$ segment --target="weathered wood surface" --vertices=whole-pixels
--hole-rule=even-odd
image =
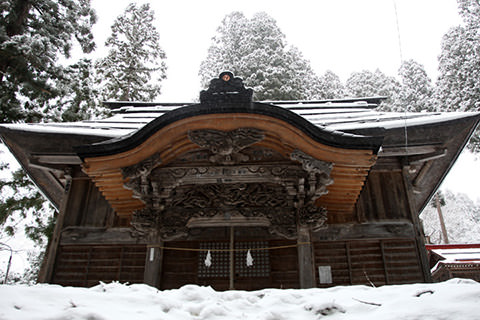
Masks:
[[[67,286],[78,286],[91,287],[99,284],[99,281],[106,282],[116,281],[134,283],[142,283],[144,280],[144,274],[146,254],[146,249],[145,245],[78,246],[67,245],[60,247],[57,257],[52,283]]]
[[[424,282],[432,282],[431,275],[427,254],[425,246],[425,237],[419,217],[419,213],[416,208],[415,198],[412,184],[409,178],[409,167],[405,166],[402,172],[402,175],[404,183],[405,193],[407,197],[408,201],[408,207],[411,219],[412,219],[414,228],[417,250],[419,257],[420,265],[422,269],[423,277]]]
[[[340,285],[351,285],[360,284],[372,286],[372,284],[376,286],[380,285],[422,282],[423,277],[419,259],[416,249],[415,241],[411,239],[386,239],[382,240],[346,241],[322,241],[314,242],[315,260],[316,269],[322,266],[330,266],[332,274],[332,283],[328,284],[322,284],[318,280],[316,286],[325,287]]]
[[[382,222],[357,224],[353,223],[341,225],[328,225],[323,229],[312,233],[312,241],[322,241],[345,240],[373,239],[392,238],[414,238],[414,229],[412,223],[406,220],[402,221],[394,222]]]
[[[298,262],[299,274],[300,288],[304,289],[309,288],[315,287],[315,273],[313,252],[311,242],[311,238],[310,229],[303,227],[299,227],[298,234],[297,246],[298,256]]]
[[[326,284],[320,285],[317,272],[319,266],[331,266],[333,285],[356,284],[369,284],[370,281],[376,285],[423,281],[423,277],[412,224],[406,221],[398,223],[378,223],[329,226],[323,230],[311,234],[302,229],[298,241],[276,240],[268,240],[268,246],[288,245],[312,241],[312,245],[305,245],[269,251],[270,274],[269,278],[243,278],[235,276],[234,285],[236,289],[252,290],[267,287],[294,288],[330,286]],[[149,240],[150,245],[154,250],[153,261],[150,260],[150,248],[145,245],[135,247],[142,251],[143,263],[141,279],[135,278],[131,282],[142,281],[166,289],[177,288],[186,284],[210,285],[219,290],[227,290],[229,286],[229,277],[211,278],[199,278],[197,272],[200,262],[198,251],[160,250],[162,243],[153,243]],[[106,273],[119,271],[108,264],[104,265],[104,273],[95,275],[101,266],[95,261],[96,268],[92,275],[88,255],[89,250],[99,250],[105,254],[108,250],[103,248],[117,247],[105,243],[133,242],[123,246],[134,247],[133,241],[139,241],[130,236],[128,228],[115,228],[106,230],[101,228],[68,228],[62,236],[62,248],[69,248],[82,251],[83,259],[67,254],[59,254],[58,263],[62,264],[71,259],[84,266],[76,265],[80,270],[56,269],[60,274],[55,278],[58,283],[66,283],[80,285],[91,285],[94,278],[113,278]],[[179,241],[164,243],[166,247],[182,247],[188,249],[199,248],[200,241],[212,241],[212,237],[228,243],[229,232],[218,232],[228,228],[211,228],[218,231],[212,233],[199,233],[197,237],[205,240],[187,241]],[[262,237],[261,232],[254,232],[247,238],[240,238],[250,233],[237,229],[236,241],[254,241]],[[73,276],[71,282],[62,282],[69,276]],[[73,268],[72,262],[65,264]],[[100,241],[106,244],[100,246]],[[260,230],[265,228],[251,228]]]
[[[162,270],[162,278],[160,288],[165,289],[179,288],[184,285],[195,283],[195,284],[212,286],[215,290],[229,290],[230,280],[228,276],[228,263],[225,265],[226,269],[222,276],[216,277],[207,277],[199,278],[198,273],[199,264],[205,263],[200,258],[200,253],[195,251],[164,250],[164,260]],[[234,284],[234,288],[238,290],[255,290],[268,287],[277,288],[299,288],[298,256],[296,247],[282,248],[268,251],[270,268],[268,277],[242,277],[235,272]],[[201,242],[193,241],[176,241],[165,243],[167,247],[193,248],[199,248]],[[273,240],[268,242],[268,247],[273,247],[289,245],[294,245],[296,241],[282,240]],[[212,252],[213,258],[212,263],[215,263],[215,252]],[[229,241],[225,241],[227,248]],[[239,238],[234,241],[242,241]],[[244,263],[243,259],[238,263]]]
[[[402,174],[400,171],[390,172],[384,172],[372,171],[367,179],[364,189],[363,189],[356,206],[356,214],[360,222],[388,220],[411,219],[409,212],[410,210],[407,197],[405,193]]]
[[[411,222],[405,220],[396,222],[384,222],[357,224],[353,223],[341,225],[328,225],[324,228],[311,234],[313,241],[338,240],[347,240],[379,238],[409,238],[414,237],[414,230]],[[128,227],[119,228],[85,227],[70,227],[63,230],[61,241],[62,244],[84,244],[141,243],[147,243],[145,239],[132,236],[132,229]],[[210,239],[213,240],[226,240],[227,235],[222,232],[223,228],[200,228],[192,230],[186,239],[198,241]],[[261,238],[266,240],[270,240],[274,237],[263,228],[259,227],[249,227],[247,228],[236,228],[236,236],[246,239],[250,239]]]
[[[72,177],[67,175],[67,181],[62,201],[54,230],[52,237],[49,242],[47,247],[46,256],[39,272],[38,279],[38,283],[47,283],[51,282],[54,275],[54,267],[60,242],[61,236],[61,232],[65,222],[65,218],[71,196],[71,189]]]
[[[111,207],[92,182],[88,180],[80,179],[74,179],[71,188],[71,192],[65,212],[65,220],[62,229],[70,226],[79,227],[105,227],[109,216],[113,214]]]
[[[158,287],[160,286],[162,270],[163,260],[163,255],[164,251],[161,247],[165,244],[163,241],[158,241],[157,243],[149,245],[147,247],[144,275],[144,283],[154,287]]]
[[[63,230],[61,239],[61,243],[65,245],[82,244],[134,244],[147,243],[146,239],[133,236],[132,229],[128,227],[120,228],[89,227],[70,227]]]

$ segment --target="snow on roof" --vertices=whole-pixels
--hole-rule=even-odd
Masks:
[[[442,262],[447,263],[453,263],[457,262],[461,263],[468,262],[473,262],[480,263],[480,244],[473,244],[463,245],[453,244],[451,245],[439,245],[437,246],[433,245],[427,246],[427,250],[431,251],[444,258],[446,260],[442,260]]]
[[[426,245],[426,249],[434,253],[443,259],[438,260],[438,261],[431,269],[432,274],[438,270],[439,270],[441,266],[447,265],[452,266],[465,267],[480,266],[480,244],[447,244],[445,245]]]
[[[341,101],[319,102],[268,102],[273,105],[285,108],[304,118],[313,124],[327,131],[345,131],[358,129],[377,128],[391,129],[437,123],[475,116],[479,113],[464,112],[434,113],[421,112],[417,113],[385,112],[372,110],[372,104],[365,101],[359,101],[345,102]],[[136,131],[155,119],[170,111],[190,104],[175,104],[133,103],[122,102],[117,108],[111,103],[113,116],[106,119],[102,119],[65,123],[14,124],[4,124],[0,126],[21,131],[101,136],[110,138],[119,137]]]
[[[113,138],[122,136],[132,132],[138,129],[138,126],[127,129],[123,127],[119,128],[114,126],[105,127],[92,125],[88,126],[82,125],[84,122],[78,122],[74,123],[61,123],[64,125],[58,125],[58,123],[38,124],[1,124],[0,126],[18,131],[45,133],[74,134],[72,135],[84,135],[108,137]]]

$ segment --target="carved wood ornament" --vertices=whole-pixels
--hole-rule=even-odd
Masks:
[[[243,162],[248,160],[248,157],[239,151],[264,139],[264,134],[260,130],[253,128],[242,128],[227,132],[216,130],[201,130],[189,131],[188,136],[191,141],[201,147],[206,148],[212,152],[212,156],[208,159],[213,163],[217,163],[226,165]]]
[[[196,130],[188,133],[189,140],[201,148],[179,157],[176,161],[163,167],[158,153],[136,165],[121,169],[127,181],[125,187],[132,190],[135,196],[146,204],[145,208],[135,212],[132,222],[133,227],[139,235],[157,232],[165,241],[186,236],[190,228],[198,226],[256,225],[266,226],[271,233],[288,238],[296,238],[298,225],[308,226],[314,230],[326,225],[326,210],[315,205],[317,199],[328,192],[327,187],[333,182],[330,177],[333,164],[316,159],[297,149],[287,158],[273,150],[254,145],[264,139],[264,132],[254,128],[240,128],[232,131],[206,130]]]

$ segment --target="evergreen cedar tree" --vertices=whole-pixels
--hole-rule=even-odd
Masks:
[[[131,3],[122,15],[118,17],[112,27],[112,35],[107,39],[106,46],[112,47],[108,56],[95,63],[88,59],[81,59],[72,65],[64,66],[58,63],[59,55],[69,58],[73,38],[77,39],[86,54],[95,48],[91,27],[96,21],[96,16],[88,0],[46,1],[11,1],[1,2],[0,34],[0,122],[80,121],[102,114],[101,100],[111,99],[122,100],[152,100],[160,94],[160,81],[165,78],[165,54],[159,44],[159,35],[153,25],[154,15],[148,4],[140,6]],[[29,221],[24,230],[28,237],[43,247],[51,234],[55,221],[53,210],[23,171],[19,169],[9,180],[0,182],[0,189],[3,195],[0,204],[0,224],[7,235],[14,235],[20,220]],[[103,80],[102,91],[98,85],[99,79]],[[6,169],[9,165],[3,164],[1,169]]]
[[[233,12],[224,18],[213,39],[206,58],[201,64],[199,73],[203,87],[207,87],[210,80],[217,77],[220,72],[227,70],[242,78],[246,86],[252,88],[255,94],[254,100],[292,100],[312,98],[315,91],[314,86],[318,80],[308,62],[296,47],[288,47],[285,40],[285,36],[278,27],[275,20],[263,12],[257,13],[250,19],[246,18],[242,12]]]
[[[105,45],[110,48],[108,55],[97,62],[96,66],[103,91],[104,100],[137,101],[151,101],[160,95],[160,82],[166,78],[166,65],[163,60],[167,57],[160,46],[160,36],[154,25],[154,13],[150,8],[149,3],[138,6],[134,3],[130,3],[122,15],[117,18],[111,28],[113,33],[106,41]]]
[[[445,35],[442,40],[441,53],[439,57],[439,76],[435,90],[436,96],[437,106],[448,111],[480,111],[480,4],[478,0],[457,0],[460,14],[463,19],[463,25],[452,28]],[[476,152],[480,152],[480,130],[478,127],[470,141],[468,148]]]
[[[58,56],[69,57],[73,39],[76,39],[85,54],[90,52],[95,48],[91,27],[96,21],[96,16],[88,0],[69,0],[60,2],[52,0],[3,0],[0,5],[0,123],[19,122],[37,122],[45,120],[62,120],[60,107],[61,103],[54,108],[54,101],[58,102],[71,92],[71,83],[78,83],[71,78],[72,70],[59,64]],[[2,196],[0,207],[0,225],[5,226],[4,230],[7,235],[14,234],[20,220],[27,221],[24,232],[33,240],[42,246],[46,244],[44,240],[51,234],[54,223],[54,217],[45,202],[44,198],[22,170],[13,173],[9,181],[0,180],[0,188]],[[2,164],[2,170],[8,168],[8,164]]]
[[[0,122],[4,123],[21,121],[30,122],[37,122],[42,120],[49,111],[49,100],[60,95],[61,91],[56,88],[56,78],[60,81],[66,77],[65,70],[58,62],[59,55],[69,58],[73,40],[75,37],[85,53],[91,52],[95,47],[91,28],[96,20],[96,16],[88,1],[80,0],[57,1],[53,0],[3,0],[0,5],[1,12],[0,17]]]
[[[433,96],[433,89],[432,82],[425,71],[424,66],[413,60],[407,60],[402,63],[398,73],[400,78],[400,89],[397,94],[393,108],[393,111],[419,112],[426,111],[435,111],[435,107],[432,100]]]

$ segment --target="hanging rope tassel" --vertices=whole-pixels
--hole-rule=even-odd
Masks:
[[[209,249],[206,256],[206,257],[204,261],[204,263],[207,268],[211,266],[212,262],[211,261],[211,254]]]
[[[249,267],[253,266],[253,259],[251,255],[250,248],[247,252],[246,261],[246,266]]]

